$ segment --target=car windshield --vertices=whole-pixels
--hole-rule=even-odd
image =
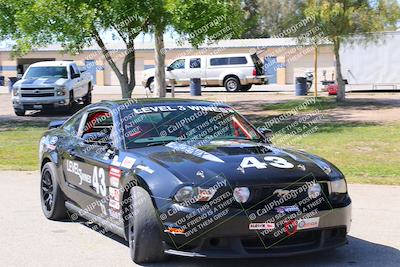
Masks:
[[[25,76],[25,79],[42,78],[63,78],[67,79],[68,77],[67,68],[65,67],[52,67],[48,66],[50,67],[31,67],[28,71]]]
[[[148,106],[137,108],[123,110],[121,114],[123,123],[124,133],[127,148],[142,147],[156,145],[162,145],[171,142],[184,142],[193,145],[199,145],[200,141],[204,145],[213,140],[236,140],[241,139],[245,140],[260,141],[264,138],[245,120],[231,108],[227,107],[190,105],[180,106],[168,106]]]

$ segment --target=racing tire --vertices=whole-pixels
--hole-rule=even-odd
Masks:
[[[142,188],[138,187],[133,187],[130,192],[131,204],[130,214],[128,224],[128,237],[131,259],[138,264],[166,261],[167,256],[164,252],[164,248],[160,223],[156,210],[153,205],[150,195]]]
[[[241,87],[239,79],[236,77],[230,77],[226,79],[224,83],[224,88],[225,86],[226,91],[231,92],[235,92],[239,91]]]
[[[245,92],[250,90],[252,88],[252,84],[248,84],[250,85],[242,85],[240,89],[240,91],[241,91]]]
[[[58,176],[56,167],[54,163],[48,161],[43,167],[41,172],[40,187],[40,191],[41,205],[44,216],[48,219],[58,221],[67,218],[67,210],[65,206],[65,199],[60,187],[58,183]]]
[[[26,110],[22,109],[14,109],[14,113],[18,116],[25,116]]]
[[[84,101],[83,102],[85,106],[90,105],[92,102],[92,92],[90,87],[89,85],[89,90],[87,94],[84,98]]]

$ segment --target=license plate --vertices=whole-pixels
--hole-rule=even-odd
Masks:
[[[41,109],[44,107],[41,105],[33,105],[33,108],[36,109]]]
[[[270,230],[275,229],[275,224],[273,223],[250,223],[249,226],[249,230]]]
[[[315,228],[319,226],[319,217],[313,217],[315,218],[311,218],[301,219],[297,220],[297,229],[299,230],[304,229],[308,229]]]

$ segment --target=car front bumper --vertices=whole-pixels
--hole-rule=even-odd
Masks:
[[[347,234],[350,228],[351,222],[351,203],[345,207],[319,211],[313,214],[310,218],[319,218],[319,225],[313,228],[298,230],[293,233],[286,232],[285,227],[270,232],[263,230],[249,230],[249,224],[253,222],[265,222],[271,220],[271,215],[261,216],[253,221],[249,219],[248,213],[233,210],[226,214],[223,219],[205,227],[191,235],[177,234],[166,232],[164,233],[165,247],[165,252],[169,254],[193,257],[224,258],[245,258],[268,257],[277,257],[304,254],[330,249],[347,244]],[[164,225],[167,230],[168,220],[165,220]],[[182,213],[174,215],[182,216]],[[192,229],[186,228],[187,232]]]
[[[70,103],[69,98],[64,96],[55,96],[53,97],[13,97],[12,101],[14,109],[35,110],[40,110],[47,107],[57,108],[62,107],[68,106]]]

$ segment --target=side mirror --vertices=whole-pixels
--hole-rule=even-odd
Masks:
[[[175,70],[174,69],[174,68],[170,66],[168,66],[166,70],[169,71]]]
[[[257,131],[261,134],[268,140],[270,140],[270,137],[271,139],[273,135],[273,131],[272,130],[265,127],[259,127],[258,126]]]
[[[48,129],[54,129],[59,127],[63,125],[65,121],[66,120],[59,120],[57,121],[51,121],[48,126]]]
[[[72,79],[79,78],[80,76],[80,74],[78,73],[76,73],[72,75]]]

